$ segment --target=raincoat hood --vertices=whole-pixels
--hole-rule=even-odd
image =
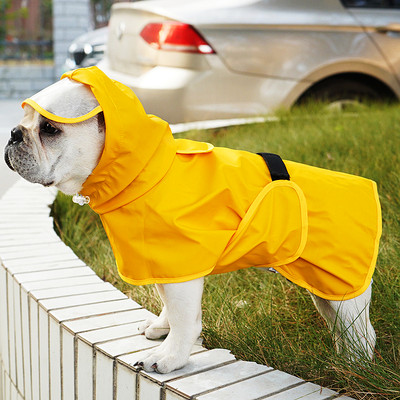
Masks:
[[[46,99],[46,91],[39,96],[25,100],[23,104],[30,104],[43,115],[50,119],[58,122],[69,123],[80,122],[103,111],[106,129],[105,146],[97,166],[85,182],[80,193],[90,198],[90,205],[97,213],[102,214],[116,209],[140,196],[152,187],[165,175],[171,164],[176,152],[176,146],[168,124],[159,118],[152,115],[148,115],[135,95],[129,88],[109,78],[97,67],[89,67],[68,72],[63,75],[60,82],[45,89],[60,93],[64,100],[65,90],[59,90],[59,85],[80,87],[81,93],[75,93],[75,101],[83,96],[83,102],[89,97],[83,93],[89,90],[92,94],[91,101],[84,111],[84,115],[73,115],[74,111],[68,116],[57,115],[57,110],[50,112],[44,101],[36,101],[40,99]],[[74,105],[70,110],[83,109]]]
[[[22,108],[27,104],[31,106],[43,116],[53,121],[61,123],[76,123],[84,121],[96,115],[102,111],[97,100],[93,95],[89,87],[73,80],[69,79],[62,79],[23,101]]]
[[[343,300],[359,295],[369,286],[375,266],[381,232],[381,215],[376,185],[373,181],[355,176],[316,168],[288,161],[284,161],[290,178],[273,178],[263,158],[252,153],[224,148],[215,148],[210,144],[181,139],[174,139],[167,123],[152,115],[147,115],[139,101],[130,89],[110,79],[96,67],[71,71],[64,75],[60,84],[83,83],[82,98],[87,97],[88,89],[96,97],[77,114],[62,115],[55,109],[48,110],[43,94],[24,101],[41,112],[68,123],[77,118],[86,119],[102,110],[106,124],[105,146],[97,166],[83,184],[81,195],[88,196],[90,207],[99,214],[115,255],[118,271],[123,280],[132,284],[168,283],[181,282],[207,275],[226,272],[249,267],[272,267],[293,282],[326,299]]]

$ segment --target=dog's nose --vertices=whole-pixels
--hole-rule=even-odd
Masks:
[[[23,141],[23,132],[19,126],[17,126],[11,130],[11,137],[10,142],[14,144],[19,143]]]

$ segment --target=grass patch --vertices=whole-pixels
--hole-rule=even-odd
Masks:
[[[399,220],[400,210],[400,115],[398,105],[366,108],[353,113],[326,113],[317,105],[280,113],[278,122],[239,126],[209,131],[194,131],[176,136],[211,142],[217,146],[223,146],[256,152],[265,151],[277,153],[286,159],[367,177],[377,181],[383,213],[383,234],[376,272],[374,278],[371,319],[377,333],[376,355],[373,362],[359,365],[350,365],[334,352],[332,338],[324,322],[315,309],[307,292],[276,274],[269,274],[257,269],[249,269],[207,278],[203,300],[203,335],[205,346],[209,348],[221,347],[230,349],[239,358],[265,364],[360,399],[400,399],[400,224]],[[53,206],[56,226],[61,237],[101,278],[110,282],[148,309],[156,313],[161,312],[161,305],[151,286],[135,287],[126,284],[118,277],[112,252],[98,217],[89,208],[73,205],[69,197],[60,194]]]

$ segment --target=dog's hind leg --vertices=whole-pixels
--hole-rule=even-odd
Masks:
[[[164,305],[162,311],[158,317],[154,318],[150,318],[143,322],[139,327],[139,332],[144,334],[148,339],[158,339],[167,336],[170,330],[170,328],[167,313],[167,308],[165,304],[165,295],[163,285],[156,284],[157,291]]]
[[[371,284],[364,293],[352,299],[341,301],[336,301],[323,299],[315,295],[311,294],[314,303],[317,309],[326,321],[330,329],[334,332],[336,349],[340,353],[344,353],[349,359],[353,361],[365,358],[372,359],[374,351],[376,338],[375,332],[369,317],[369,309],[371,298]]]

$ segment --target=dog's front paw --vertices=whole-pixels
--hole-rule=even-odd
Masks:
[[[156,372],[165,374],[181,368],[187,363],[191,351],[181,351],[184,349],[178,347],[167,338],[161,345],[154,350],[146,357],[142,360],[138,361],[135,366],[148,372]]]
[[[150,372],[156,372],[164,374],[168,373],[181,368],[187,363],[188,357],[185,356],[179,353],[172,354],[165,351],[156,351],[150,355],[146,358],[140,363],[145,371]]]
[[[168,321],[164,316],[160,316],[157,318],[147,319],[144,323],[140,325],[138,329],[140,333],[145,335],[147,339],[153,340],[162,338],[168,335],[170,329]]]

